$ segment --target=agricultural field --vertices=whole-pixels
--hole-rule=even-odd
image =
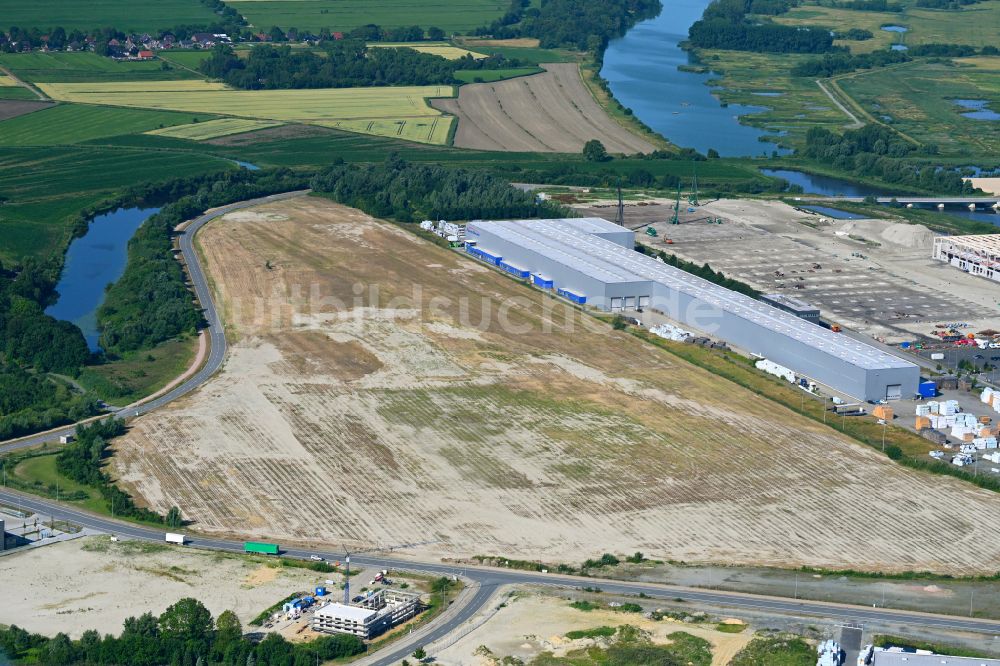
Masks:
[[[255,27],[266,30],[273,26],[285,28],[293,27],[317,32],[323,28],[345,32],[360,26],[372,24],[390,28],[417,25],[425,28],[437,27],[447,32],[465,32],[489,23],[506,12],[510,4],[502,0],[390,0],[375,4],[361,0],[231,0],[226,4],[237,10]]]
[[[579,153],[587,140],[600,139],[610,153],[635,153],[652,151],[654,146],[618,124],[600,107],[584,84],[576,63],[547,64],[545,73],[497,83],[472,84],[460,87],[458,98],[433,100],[432,105],[459,118],[454,144],[459,147],[485,150],[555,152]]]
[[[926,475],[897,465],[879,453],[666,352],[608,326],[453,251],[424,242],[401,228],[312,196],[230,214],[203,229],[199,241],[233,345],[224,370],[198,392],[133,422],[110,464],[126,488],[160,511],[176,503],[199,531],[221,535],[232,530],[277,541],[391,543],[436,541],[415,554],[468,555],[491,553],[576,563],[600,552],[643,552],[660,559],[841,568],[989,571],[1000,566],[1000,535],[979,517],[1000,511],[1000,497],[955,479]]]
[[[36,28],[43,29],[61,26],[68,32],[73,29],[89,30],[110,25],[122,31],[151,31],[175,27],[179,25],[208,24],[217,18],[215,14],[198,0],[159,0],[155,2],[137,3],[132,0],[92,0],[68,2],[64,0],[6,0],[3,4],[3,23],[5,27],[15,25],[24,28]]]
[[[379,42],[367,44],[368,48],[408,48],[423,53],[434,55],[453,60],[470,55],[477,59],[486,58],[485,54],[472,51],[442,42],[420,42],[400,43]]]
[[[0,122],[0,145],[11,146],[46,145],[60,145],[80,143],[115,136],[136,133],[190,123],[192,119],[191,115],[181,113],[72,104],[58,104],[46,109]]]
[[[158,52],[157,57],[161,60],[180,67],[185,67],[196,70],[204,60],[211,56],[211,50],[206,49],[192,50],[182,50],[173,49]],[[241,50],[236,53],[242,53]]]
[[[60,52],[49,53],[33,52],[16,54],[0,54],[0,66],[9,70],[22,80],[33,83],[42,82],[91,82],[133,80],[172,80],[193,78],[194,74],[181,68],[164,69],[161,61],[118,61],[89,52],[72,53]]]
[[[0,261],[8,265],[29,257],[45,259],[64,251],[81,209],[94,205],[136,182],[164,180],[168,178],[190,176],[237,168],[227,160],[206,155],[181,152],[149,151],[129,148],[104,149],[90,146],[0,147],[0,193],[9,199],[0,208]]]
[[[353,120],[335,121],[321,124],[337,129],[372,135],[389,137],[430,144],[441,145],[447,144],[455,118],[449,116],[440,115],[433,117],[423,118],[368,120]]]
[[[502,55],[508,58],[515,58],[527,64],[538,65],[543,63],[566,62],[575,62],[580,59],[581,54],[559,49],[543,49],[538,47],[537,40],[529,39],[503,40],[486,40],[465,38],[456,40],[457,45],[477,52],[492,55]]]
[[[346,121],[345,129],[362,132],[371,123],[371,133],[410,138],[431,143],[443,143],[447,136],[447,129],[438,129],[445,124],[441,112],[427,105],[427,98],[453,96],[453,87],[441,85],[324,89],[268,90],[232,90],[221,83],[197,80],[183,81],[89,83],[43,83],[38,86],[52,98],[65,101],[115,106],[217,114],[257,119],[307,123],[336,128]]]
[[[957,99],[987,101],[989,109],[1000,112],[1000,57],[975,59],[975,66],[922,62],[910,63],[889,69],[882,69],[837,77],[837,85],[868,113],[920,142],[938,145],[942,154],[964,157],[974,155],[994,156],[1000,153],[1000,121],[970,118],[962,115],[964,108],[953,101]]]
[[[12,77],[4,74],[0,74],[0,87],[15,87],[20,85],[18,81]]]
[[[254,131],[267,128],[280,126],[281,122],[233,118],[220,118],[214,120],[166,127],[145,132],[147,134],[197,141],[202,141],[230,135]]]

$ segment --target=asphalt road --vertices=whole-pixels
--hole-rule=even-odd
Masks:
[[[116,418],[134,417],[154,410],[190,392],[201,385],[222,366],[227,349],[224,327],[219,318],[213,302],[208,284],[193,245],[195,233],[208,222],[232,211],[304,195],[309,190],[302,190],[238,202],[212,210],[191,222],[179,236],[179,244],[196,294],[204,309],[204,316],[208,324],[207,331],[210,353],[198,372],[164,395],[126,410],[119,410],[113,413]],[[0,444],[0,454],[56,440],[61,436],[74,434],[76,428],[75,424],[62,428]]]

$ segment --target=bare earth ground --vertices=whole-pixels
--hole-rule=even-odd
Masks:
[[[51,102],[36,101],[8,100],[0,100],[0,121],[5,120],[53,106]]]
[[[587,140],[600,139],[610,153],[651,152],[655,147],[618,124],[599,106],[581,79],[577,63],[542,64],[546,72],[501,82],[465,85],[461,87],[457,98],[431,100],[433,107],[459,117],[454,143],[458,147],[505,151],[559,152],[580,152]]]
[[[75,638],[88,629],[119,634],[124,619],[148,611],[157,615],[183,597],[194,597],[203,602],[215,616],[227,609],[233,610],[245,624],[263,610],[295,591],[311,590],[317,583],[322,584],[327,575],[299,569],[271,568],[241,557],[184,549],[180,547],[154,546],[152,552],[145,552],[151,545],[124,542],[112,543],[104,536],[77,539],[0,557],[0,578],[3,582],[0,624],[15,624],[30,631],[51,635],[62,631]]]
[[[234,343],[224,370],[199,391],[136,421],[128,436],[116,442],[115,466],[131,489],[161,511],[175,503],[206,534],[240,533],[274,540],[334,544],[343,540],[387,544],[438,541],[411,554],[458,556],[491,553],[575,562],[605,551],[642,552],[664,559],[888,569],[914,568],[967,573],[1000,568],[1000,534],[986,517],[1000,512],[1000,497],[950,478],[927,476],[894,465],[887,458],[586,316],[565,327],[567,307],[474,262],[358,212],[321,199],[305,198],[227,215],[204,229],[199,238]],[[542,333],[543,308],[552,309],[552,332]]]
[[[969,322],[975,330],[1000,327],[1000,286],[931,259],[934,233],[924,226],[889,220],[833,220],[774,201],[722,199],[698,207],[694,213],[681,212],[681,225],[669,225],[673,205],[630,206],[626,211],[626,225],[633,227],[652,220],[660,236],[654,240],[639,232],[640,241],[699,264],[706,263],[767,293],[783,293],[806,300],[820,308],[827,319],[889,342],[913,340],[913,333],[930,334],[936,323]],[[581,207],[581,211],[614,220],[614,207]],[[724,219],[723,225],[707,224],[705,217]]]
[[[671,620],[655,621],[636,614],[626,614],[600,609],[584,612],[571,607],[566,599],[535,592],[520,591],[506,599],[506,605],[487,621],[446,649],[434,652],[435,662],[445,666],[490,666],[490,659],[476,654],[478,646],[486,646],[496,657],[515,656],[527,663],[543,652],[549,652],[558,658],[565,657],[567,653],[601,643],[601,639],[569,639],[564,635],[570,631],[591,629],[602,626],[618,627],[627,624],[648,632],[652,641],[658,644],[669,644],[668,634],[681,631],[703,638],[712,644],[712,666],[725,666],[753,637],[750,630],[739,633],[728,633],[715,630],[713,625],[701,626]]]

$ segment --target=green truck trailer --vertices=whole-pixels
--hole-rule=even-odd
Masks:
[[[274,555],[279,555],[279,547],[277,544],[273,544],[260,542],[244,542],[244,549],[246,553],[250,553]]]

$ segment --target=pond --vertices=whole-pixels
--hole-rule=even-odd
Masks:
[[[887,32],[904,33],[908,32],[908,28],[903,26],[895,25],[883,25],[880,29]]]
[[[842,220],[847,220],[866,219],[866,216],[825,206],[809,205],[800,207],[804,209],[812,211],[831,218]]]
[[[252,171],[260,170],[260,167],[252,163],[235,159],[232,161],[242,168]]]
[[[607,81],[616,98],[646,124],[679,146],[693,148],[703,153],[712,147],[724,156],[757,156],[777,150],[781,155],[791,152],[780,148],[774,143],[759,141],[769,132],[741,124],[738,117],[764,111],[766,107],[735,104],[723,106],[706,83],[715,76],[705,71],[683,71],[677,68],[694,64],[679,43],[687,39],[689,26],[700,18],[710,0],[676,0],[656,18],[638,23],[624,37],[611,41],[605,53],[601,74]]]
[[[894,51],[907,51],[909,47],[903,44],[893,44],[890,48]]]
[[[1000,113],[994,111],[988,107],[989,102],[985,100],[959,99],[955,99],[951,101],[967,111],[960,114],[964,117],[979,120],[1000,120]]]
[[[91,222],[86,234],[72,241],[67,252],[61,276],[56,288],[59,295],[58,301],[47,309],[46,313],[60,320],[70,321],[81,329],[91,351],[99,351],[96,312],[105,299],[105,286],[118,280],[124,271],[127,259],[127,244],[141,224],[159,209],[155,208],[126,208],[95,217]]]

